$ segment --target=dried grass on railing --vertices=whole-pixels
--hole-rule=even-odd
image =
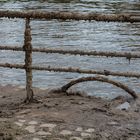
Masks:
[[[104,75],[109,76],[107,75],[118,76],[129,77],[133,77],[140,78],[140,73],[132,72],[117,72],[119,71],[115,72],[106,70],[101,71],[93,70],[82,69],[69,67],[70,68],[62,68],[47,66],[43,67],[33,66],[31,68],[34,70],[50,71],[59,72],[69,72],[78,73],[91,74],[95,74]],[[13,64],[5,63],[7,64],[0,63],[0,67],[14,68],[19,69],[25,69],[25,65],[19,64]]]
[[[25,18],[42,19],[54,19],[71,20],[92,20],[99,21],[116,22],[140,22],[140,18],[137,16],[130,14],[108,14],[92,13],[83,13],[67,12],[53,12],[31,11],[26,12],[16,11],[0,11],[0,17],[17,18]]]
[[[66,92],[68,94],[66,91],[72,86],[81,82],[91,81],[95,81],[106,82],[116,86],[124,90],[131,95],[134,99],[137,98],[138,98],[138,97],[135,92],[136,91],[134,91],[127,86],[122,83],[121,83],[117,81],[111,80],[105,77],[101,76],[93,76],[95,77],[91,76],[93,77],[84,77],[74,80],[73,80],[67,84],[62,87],[59,91]]]
[[[140,53],[124,52],[109,52],[105,51],[107,52],[101,51],[92,51],[88,52],[90,51],[74,50],[68,50],[56,49],[40,48],[32,48],[32,52],[36,52],[49,53],[55,53],[64,54],[79,55],[95,56],[99,56],[114,57],[125,57],[130,60],[132,58],[140,58]],[[17,47],[4,46],[0,46],[0,50],[8,50],[19,51],[23,51],[23,48]]]

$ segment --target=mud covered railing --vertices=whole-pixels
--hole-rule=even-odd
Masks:
[[[59,72],[72,72],[90,74],[95,74],[108,76],[109,75],[116,76],[133,77],[140,78],[140,73],[132,72],[117,72],[105,70],[101,71],[95,70],[90,70],[75,68],[70,67],[64,68],[55,67],[47,66],[43,67],[37,66],[32,66],[32,52],[53,53],[65,54],[76,55],[100,56],[113,57],[124,57],[130,60],[132,58],[140,58],[140,53],[120,52],[111,52],[93,51],[87,52],[89,51],[73,50],[49,49],[47,48],[32,48],[31,40],[32,40],[31,34],[30,21],[32,19],[53,19],[74,20],[86,20],[105,21],[112,22],[110,21],[117,22],[140,22],[140,20],[139,15],[121,14],[115,14],[117,15],[109,14],[104,15],[106,14],[89,13],[87,14],[83,13],[61,12],[39,12],[33,11],[29,12],[11,11],[0,11],[0,18],[4,17],[7,18],[24,18],[26,22],[25,22],[24,43],[23,47],[21,48],[14,46],[16,47],[6,46],[0,46],[0,50],[25,51],[25,64],[18,64],[0,63],[0,67],[14,68],[19,69],[25,69],[26,73],[26,85],[27,97],[25,101],[28,102],[34,101],[33,95],[32,84],[32,70],[41,70]],[[95,77],[91,76],[93,77],[82,78],[72,81],[66,85],[61,88],[61,91],[65,91],[71,86],[80,82],[89,81],[93,81],[93,80],[97,81],[106,82],[114,85],[121,88],[127,92],[135,98],[137,98],[138,97],[136,93],[132,90],[122,83],[111,80],[105,77]]]
[[[47,71],[60,72],[68,72],[73,73],[88,74],[96,74],[108,76],[110,75],[114,76],[127,77],[131,77],[140,78],[140,73],[136,72],[125,72],[113,71],[105,70],[101,71],[95,70],[82,69],[70,67],[66,68],[62,68],[61,66],[61,68],[57,67],[45,66],[44,67],[38,66],[31,66],[30,68],[33,70]],[[4,63],[0,63],[0,67],[20,69],[25,69],[25,65],[19,64],[14,64]]]
[[[32,48],[32,52],[36,52],[49,53],[54,53],[65,54],[63,55],[68,54],[75,55],[79,55],[83,56],[81,55],[94,56],[99,56],[114,57],[124,57],[130,60],[132,58],[140,58],[140,53],[123,52],[111,52],[111,51],[109,52],[105,51],[107,52],[101,51],[89,51],[73,50],[68,50],[56,49],[40,48]],[[19,51],[23,51],[23,48],[18,47],[14,46],[16,47],[6,46],[0,46],[0,50],[6,50]]]
[[[89,20],[89,21],[93,20],[98,21],[115,22],[132,22],[130,23],[136,22],[140,22],[140,15],[128,14],[109,14],[93,13],[84,13],[68,12],[48,12],[32,11],[28,12],[22,11],[0,11],[0,17],[15,18],[24,18],[41,19],[45,19],[49,20],[54,19],[71,20]]]
[[[32,39],[31,34],[30,19],[28,18],[26,18],[25,27],[24,38],[24,42],[23,51],[25,51],[25,63],[24,68],[26,72],[26,85],[27,97],[25,101],[25,102],[29,102],[34,100],[33,97],[32,82],[32,67],[31,69],[32,63],[32,46],[31,41]]]

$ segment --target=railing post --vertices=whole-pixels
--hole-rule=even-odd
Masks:
[[[32,48],[31,39],[32,41],[31,35],[30,20],[30,18],[26,18],[25,28],[24,39],[24,44],[23,49],[25,52],[25,63],[26,79],[26,88],[27,96],[25,102],[27,102],[28,103],[33,101],[33,97],[32,82],[32,67],[31,69],[32,63]]]

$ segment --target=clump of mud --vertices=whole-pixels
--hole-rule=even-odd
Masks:
[[[20,129],[18,129],[18,127],[12,123],[8,121],[0,121],[0,140],[16,140],[16,137],[19,136],[25,132],[23,131]]]

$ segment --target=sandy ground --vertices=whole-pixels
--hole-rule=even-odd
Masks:
[[[123,97],[119,97],[110,101],[101,99],[102,98],[89,97],[82,95],[72,95],[68,96],[63,93],[53,93],[48,90],[34,89],[35,96],[41,103],[24,104],[23,101],[25,99],[26,93],[24,89],[16,86],[6,85],[8,86],[0,86],[0,140],[140,140],[140,99],[134,100],[130,98]],[[121,110],[116,108],[125,102],[129,103],[130,107],[126,109]]]

